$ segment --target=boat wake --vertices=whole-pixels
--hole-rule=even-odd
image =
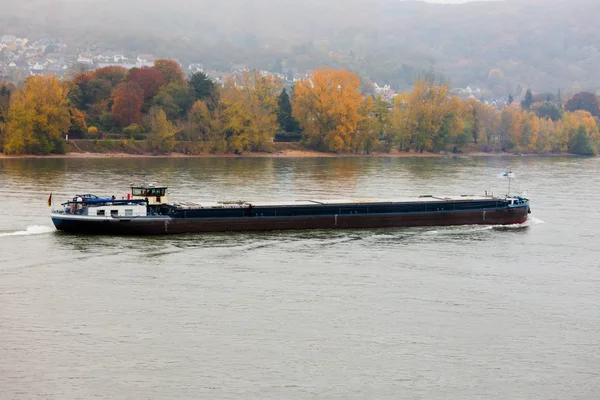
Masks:
[[[423,235],[445,235],[468,234],[487,231],[517,230],[523,230],[534,225],[543,224],[546,222],[535,217],[531,217],[524,223],[520,224],[498,225],[489,225],[485,226],[477,225],[467,225],[448,227],[441,228],[437,230],[427,230],[421,233]]]
[[[0,237],[21,236],[25,236],[43,234],[52,232],[56,231],[54,227],[39,225],[33,225],[28,227],[23,231],[16,231],[12,232],[0,233]]]

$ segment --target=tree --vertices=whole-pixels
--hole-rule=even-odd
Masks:
[[[509,151],[513,150],[517,147],[520,140],[521,132],[521,115],[516,107],[504,107],[501,112],[499,126],[499,139],[500,149],[503,151]]]
[[[75,108],[70,108],[71,121],[71,125],[68,132],[72,137],[78,137],[80,138],[85,136],[88,130],[84,115],[80,110]]]
[[[521,106],[523,110],[525,110],[529,111],[531,108],[531,106],[533,103],[534,102],[533,97],[531,90],[532,89],[527,89],[527,91],[525,95],[525,97],[521,103]]]
[[[389,107],[389,103],[379,96],[373,100],[373,116],[375,119],[375,123],[374,128],[377,134],[378,140],[384,140],[386,144],[386,149],[389,153],[394,145],[393,131],[390,129],[391,121],[391,115]]]
[[[140,123],[142,119],[141,109],[144,101],[143,90],[136,82],[123,82],[116,87],[113,93],[113,101],[112,114],[114,118],[121,127],[126,127],[133,123]]]
[[[408,150],[412,148],[419,152],[428,151],[439,151],[443,149],[457,136],[464,132],[463,112],[465,108],[458,98],[449,96],[449,88],[447,84],[435,83],[433,78],[426,78],[416,82],[412,92],[401,96],[397,96],[395,100],[396,108],[394,117],[401,150]]]
[[[150,133],[147,137],[147,142],[149,150],[155,153],[167,153],[173,151],[175,144],[175,134],[177,130],[173,124],[167,120],[166,114],[164,112],[160,107],[152,107],[148,114],[148,124],[150,128]]]
[[[161,87],[167,84],[167,81],[161,73],[156,69],[152,67],[144,67],[138,68],[132,68],[129,72],[127,78],[128,81],[137,83],[141,88],[143,90],[144,102],[150,101],[159,91]]]
[[[162,87],[156,96],[152,100],[152,105],[161,107],[167,116],[167,119],[172,120],[185,118],[187,113],[194,103],[194,94],[190,86],[177,83],[171,83]]]
[[[246,150],[259,151],[266,151],[270,150],[274,136],[278,128],[277,117],[277,101],[282,85],[278,78],[271,76],[263,76],[257,71],[245,71],[235,75],[226,81],[221,97],[222,103],[222,122],[229,151],[239,153]]]
[[[218,100],[218,94],[216,85],[212,79],[205,73],[200,71],[195,73],[190,76],[189,84],[192,89],[194,94],[195,100],[203,100],[210,101],[214,102],[213,107]]]
[[[540,118],[549,118],[553,121],[557,121],[563,118],[563,110],[558,104],[553,102],[546,101],[541,103],[535,103],[530,109]]]
[[[189,112],[186,130],[186,139],[190,141],[192,145],[190,151],[194,153],[198,153],[204,150],[212,152],[225,152],[227,149],[227,142],[225,136],[225,132],[223,128],[222,107],[219,107],[211,111],[205,101],[197,100]]]
[[[162,74],[164,78],[168,83],[172,83],[185,84],[185,76],[183,71],[180,66],[177,62],[173,60],[163,59],[157,59],[154,64],[154,68]]]
[[[591,114],[596,117],[600,117],[600,108],[598,100],[594,94],[589,92],[582,92],[575,94],[572,98],[568,100],[565,106],[565,109],[572,112],[579,110],[583,110],[587,111]]]
[[[304,139],[311,148],[335,152],[351,151],[352,136],[355,134],[361,118],[360,110],[365,100],[360,91],[360,78],[355,74],[343,69],[322,68],[314,71],[313,76],[296,82],[294,90],[293,115],[298,119],[304,134]]]
[[[292,112],[292,106],[290,102],[289,96],[285,88],[284,88],[280,94],[278,100],[278,106],[277,117],[280,128],[283,132],[298,132],[300,129],[299,125],[298,120],[293,117]]]
[[[596,147],[592,144],[585,126],[584,125],[580,125],[577,130],[575,135],[571,141],[569,145],[569,151],[574,154],[585,155],[596,155]]]
[[[13,84],[0,84],[0,152],[4,151],[3,150],[5,131],[5,123],[8,118],[11,96],[16,89]]]
[[[125,80],[128,73],[128,69],[118,66],[109,66],[95,69],[92,74],[95,79],[105,80],[110,82],[112,88],[116,86]]]
[[[0,83],[0,122],[4,122],[8,117],[9,108],[12,94],[16,91],[16,87],[12,84],[8,83]]]
[[[29,153],[40,154],[46,154],[62,148],[62,137],[69,129],[71,122],[70,110],[67,98],[68,90],[53,74],[44,76],[34,76],[27,79],[22,89],[14,95],[9,111],[5,147],[5,152],[15,154]]]
[[[510,105],[514,102],[514,98],[512,94],[509,94],[508,99],[508,100],[507,104]]]

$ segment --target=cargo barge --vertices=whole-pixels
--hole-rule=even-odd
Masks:
[[[131,187],[132,191],[125,198],[117,199],[113,196],[103,198],[92,195],[78,195],[50,213],[56,230],[80,234],[154,235],[212,232],[258,231],[316,229],[344,229],[463,225],[495,225],[522,224],[527,220],[530,209],[529,199],[518,196],[495,197],[490,195],[480,196],[467,195],[451,197],[427,195],[408,199],[386,200],[364,199],[315,200],[309,199],[290,202],[249,202],[243,201],[210,203],[168,202],[167,187],[147,184]]]

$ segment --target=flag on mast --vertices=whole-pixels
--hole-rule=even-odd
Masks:
[[[510,178],[514,178],[516,177],[515,173],[508,171],[509,172],[504,172],[497,175],[498,178],[503,179]]]
[[[51,193],[47,201],[48,207],[51,207],[52,203],[52,193]]]

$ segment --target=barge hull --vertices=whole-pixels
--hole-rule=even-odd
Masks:
[[[455,211],[391,214],[367,214],[279,217],[200,218],[190,219],[164,217],[120,218],[109,218],[101,220],[94,218],[59,216],[52,216],[53,223],[58,230],[72,233],[85,234],[140,235],[153,235],[220,232],[236,232],[323,229],[357,229],[403,227],[469,225],[506,225],[523,223],[528,219],[529,206],[511,208],[465,211]]]

